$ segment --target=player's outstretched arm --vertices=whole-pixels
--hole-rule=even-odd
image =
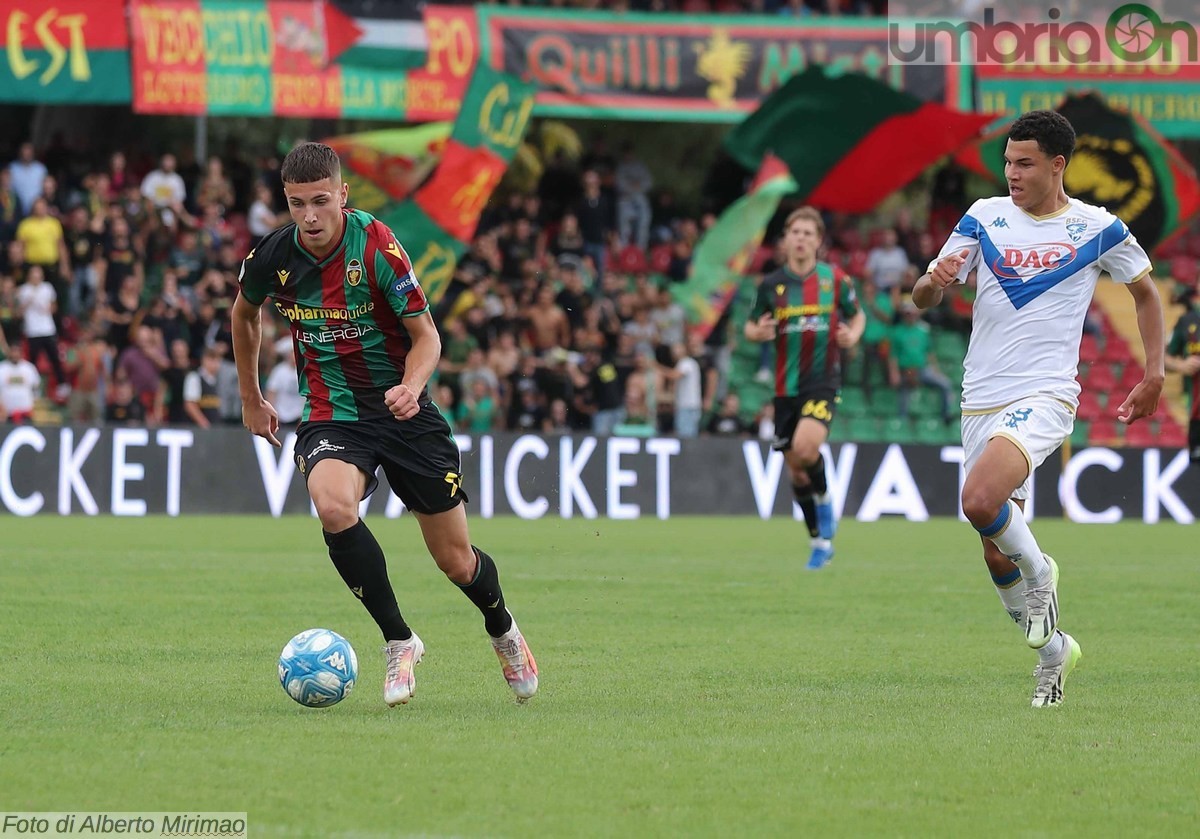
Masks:
[[[1165,350],[1165,329],[1161,301],[1156,285],[1147,274],[1141,279],[1127,286],[1135,302],[1138,326],[1146,358],[1144,378],[1132,390],[1118,410],[1118,418],[1121,423],[1130,424],[1140,418],[1153,415],[1157,409],[1165,376],[1164,360]]]
[[[254,434],[265,438],[276,447],[282,446],[276,436],[279,426],[278,416],[272,405],[263,398],[258,373],[262,329],[260,308],[247,301],[243,294],[239,294],[235,300],[231,313],[231,328],[235,360],[242,404],[243,425]]]
[[[920,277],[914,287],[911,298],[919,309],[927,309],[937,305],[942,301],[944,289],[955,282],[959,272],[972,252],[968,249],[964,248],[956,253],[952,253],[942,258],[931,272]]]

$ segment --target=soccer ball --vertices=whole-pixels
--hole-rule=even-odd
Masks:
[[[357,657],[350,643],[342,636],[328,629],[316,628],[299,633],[288,642],[281,652],[278,668],[280,684],[293,700],[308,707],[323,707],[336,704],[346,697],[354,687],[357,676]]]

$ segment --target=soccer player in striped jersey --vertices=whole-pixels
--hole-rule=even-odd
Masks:
[[[775,449],[783,452],[792,480],[794,497],[801,508],[812,541],[808,569],[821,570],[833,557],[834,515],[821,448],[834,417],[840,384],[840,352],[857,344],[865,327],[865,314],[859,306],[851,279],[838,268],[816,259],[825,232],[821,215],[811,207],[800,207],[787,216],[784,229],[786,264],[763,278],[743,334],[751,341],[775,341]]]
[[[1070,436],[1080,389],[1076,377],[1083,322],[1101,271],[1127,287],[1133,299],[1146,359],[1145,375],[1119,406],[1118,419],[1127,424],[1155,413],[1164,379],[1164,331],[1161,301],[1150,275],[1151,261],[1123,221],[1103,209],[1069,197],[1063,189],[1063,174],[1075,147],[1075,130],[1060,113],[1036,110],[1019,117],[1010,128],[1004,159],[1009,195],[975,201],[914,289],[913,300],[921,309],[939,304],[945,288],[976,270],[978,289],[973,311],[973,326],[964,366],[962,434],[966,477],[961,496],[963,512],[981,535],[985,558],[1003,605],[1023,629],[1028,644],[1040,653],[1031,705],[1042,708],[1061,704],[1065,680],[1082,655],[1077,641],[1058,629],[1058,567],[1036,541],[1022,513],[1035,469]]]
[[[1190,404],[1188,432],[1189,459],[1193,463],[1200,463],[1200,294],[1194,286],[1186,286],[1176,297],[1177,302],[1182,303],[1186,308],[1176,323],[1167,347],[1166,365],[1169,370],[1180,373],[1184,376]]]
[[[278,416],[261,391],[258,377],[262,306],[268,299],[290,324],[300,388],[307,402],[297,432],[295,458],[320,520],[330,558],[347,586],[359,598],[384,635],[387,667],[383,697],[389,706],[406,703],[415,689],[414,670],[425,647],[402,617],[389,579],[383,550],[358,513],[359,502],[377,488],[376,470],[382,465],[391,487],[416,519],[433,560],[479,609],[507,682],[520,701],[533,696],[538,685],[536,662],[506,606],[493,558],[471,544],[461,487],[460,456],[449,426],[429,397],[426,385],[440,358],[440,340],[425,297],[405,251],[390,229],[367,213],[347,208],[348,186],[342,182],[338,156],[329,146],[303,142],[287,155],[280,170],[293,223],[266,235],[243,261],[231,322],[245,427],[277,446]]]

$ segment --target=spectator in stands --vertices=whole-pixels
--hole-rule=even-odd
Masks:
[[[23,424],[30,421],[33,411],[41,378],[35,365],[24,358],[20,344],[14,342],[9,345],[5,360],[0,361],[0,420],[14,424]]]
[[[895,312],[891,295],[879,291],[874,284],[868,281],[861,284],[863,309],[866,315],[866,324],[861,341],[861,377],[863,392],[868,399],[872,399],[875,382],[874,371],[879,370],[881,380],[888,376],[890,336],[895,317]]]
[[[251,238],[250,247],[254,247],[258,241],[286,221],[287,215],[281,214],[274,209],[273,198],[271,191],[265,184],[261,183],[255,185],[255,199],[250,207],[247,221],[247,225]]]
[[[141,183],[140,193],[160,214],[166,224],[172,225],[176,218],[184,214],[184,203],[187,198],[187,190],[184,180],[176,170],[177,162],[173,154],[168,153],[161,156],[159,167],[148,174]]]
[[[447,336],[443,343],[442,352],[438,365],[439,381],[449,386],[455,394],[457,400],[461,400],[460,376],[466,365],[472,350],[478,349],[478,341],[467,332],[464,319],[460,317],[452,320],[447,324]]]
[[[165,395],[163,385],[162,374],[171,365],[160,334],[147,325],[139,325],[134,330],[131,343],[119,355],[117,361],[117,374],[130,383],[136,398],[146,407],[148,419],[157,420],[161,415],[161,409]]]
[[[185,410],[191,421],[200,428],[209,428],[222,422],[221,405],[221,398],[219,392],[219,375],[224,353],[220,347],[214,346],[204,350],[199,368],[190,372],[185,379],[183,394]]]
[[[192,375],[193,367],[189,346],[186,340],[178,339],[165,341],[169,349],[170,366],[162,374],[164,385],[164,398],[165,422],[173,425],[192,424],[193,420],[188,411],[184,394],[188,377]]]
[[[581,260],[585,254],[585,242],[579,228],[579,221],[573,212],[567,212],[561,219],[559,224],[553,235],[548,237],[544,250],[561,263],[561,258],[565,256],[571,256]]]
[[[866,267],[867,276],[872,285],[880,292],[890,296],[894,305],[899,303],[903,279],[910,266],[907,254],[899,244],[895,230],[887,228],[880,232],[880,243],[869,251]]]
[[[109,187],[106,200],[110,201],[119,199],[128,189],[137,185],[136,180],[127,169],[127,161],[124,153],[119,150],[110,155],[109,167],[106,173]]]
[[[109,348],[96,328],[85,324],[80,330],[77,342],[67,358],[65,366],[72,379],[71,390],[67,403],[68,416],[72,421],[84,423],[96,423],[103,420],[110,368],[112,359]]]
[[[43,194],[43,183],[48,173],[46,166],[35,158],[35,151],[32,142],[25,142],[20,145],[17,158],[8,167],[11,178],[11,187],[17,198],[22,217],[32,212],[34,201]]]
[[[0,350],[6,355],[8,346],[21,340],[23,319],[18,309],[17,293],[17,286],[14,278],[10,275],[0,275]]]
[[[203,176],[197,184],[195,201],[198,207],[203,208],[214,205],[226,210],[233,207],[235,199],[233,184],[225,173],[222,160],[216,156],[210,156]]]
[[[12,171],[8,168],[0,168],[0,248],[4,248],[15,236],[17,226],[22,216],[19,200],[12,186]]]
[[[36,366],[43,357],[51,368],[56,386],[55,397],[64,401],[70,390],[60,356],[58,333],[54,317],[57,307],[57,292],[45,281],[42,266],[34,264],[29,267],[26,276],[26,282],[16,290],[17,309],[23,319],[22,332],[28,345],[29,361]]]
[[[91,310],[95,305],[98,286],[97,264],[101,253],[101,238],[98,228],[93,223],[86,206],[77,205],[69,213],[64,232],[65,245],[68,256],[69,268],[67,287],[66,313],[74,317]]]
[[[762,404],[753,424],[751,431],[759,441],[773,444],[776,438],[776,428],[774,418],[774,402],[769,399]]]
[[[268,375],[265,388],[267,400],[275,407],[281,426],[290,426],[298,423],[302,416],[306,401],[300,394],[294,354],[289,346],[287,350],[279,353],[279,360]]]
[[[575,204],[574,213],[578,220],[580,231],[584,241],[584,254],[591,261],[593,271],[598,275],[602,275],[606,269],[608,245],[614,229],[615,216],[611,198],[602,192],[600,175],[594,170],[588,170],[583,173],[583,193]]]
[[[484,434],[493,429],[498,409],[494,390],[489,380],[483,377],[470,378],[468,386],[464,381],[463,396],[456,413],[456,427],[462,432],[474,434]]]
[[[620,244],[624,246],[632,244],[644,251],[648,248],[652,211],[648,193],[653,185],[653,179],[647,166],[637,157],[636,148],[632,141],[626,141],[622,147],[622,158],[615,171],[615,184],[617,196],[617,231]]]
[[[748,427],[740,415],[740,398],[736,392],[730,391],[723,399],[720,410],[712,416],[706,428],[707,433],[718,436],[739,436],[747,433]]]
[[[953,397],[953,386],[950,380],[940,368],[933,350],[930,326],[920,318],[920,310],[912,301],[906,299],[900,306],[900,321],[891,327],[890,377],[892,384],[900,389],[899,414],[906,419],[909,415],[909,402],[912,389],[921,385],[927,385],[938,390],[941,395],[941,416],[944,423],[949,424],[952,419],[951,401]]]
[[[553,287],[547,283],[539,287],[534,303],[526,308],[524,315],[529,328],[529,336],[532,349],[538,353],[545,353],[556,348],[567,348],[571,341],[570,323],[565,312],[557,304]]]
[[[147,422],[145,406],[136,396],[133,386],[127,378],[119,377],[115,380],[113,401],[109,403],[105,411],[105,423],[132,426],[144,426]]]
[[[681,342],[672,343],[670,350],[674,363],[672,367],[662,368],[662,374],[672,385],[674,412],[673,428],[676,435],[682,438],[690,438],[698,436],[703,410],[703,382],[701,369],[697,360],[690,355],[686,346]]]
[[[63,227],[59,220],[49,213],[49,206],[45,198],[39,196],[32,202],[32,212],[17,225],[16,239],[23,244],[26,265],[38,265],[43,269],[45,277],[54,287],[61,300],[65,297],[66,284],[70,277],[70,264]]]

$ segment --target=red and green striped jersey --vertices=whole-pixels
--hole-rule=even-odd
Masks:
[[[239,279],[242,296],[256,307],[271,298],[277,311],[290,323],[300,389],[307,401],[301,421],[348,421],[391,416],[384,403],[385,392],[402,381],[411,340],[402,319],[422,315],[430,309],[407,255],[390,229],[370,215],[358,210],[345,210],[342,238],[328,255],[319,260],[300,243],[295,223],[271,232],[244,259]]]
[[[750,318],[756,320],[765,314],[773,314],[777,324],[776,345],[776,396],[797,396],[808,385],[840,386],[840,352],[836,342],[837,325],[859,313],[859,306],[851,279],[838,268],[818,261],[813,270],[801,278],[785,266],[763,277]]]
[[[1185,358],[1194,355],[1200,355],[1200,308],[1193,306],[1181,315],[1174,328],[1166,349],[1168,355]],[[1200,371],[1190,377],[1190,382],[1186,382],[1190,403],[1190,420],[1200,420]]]

